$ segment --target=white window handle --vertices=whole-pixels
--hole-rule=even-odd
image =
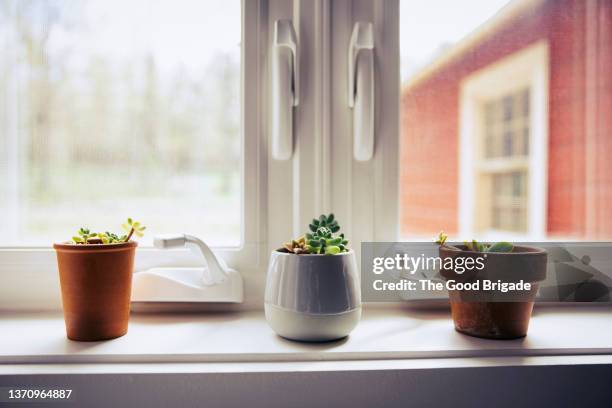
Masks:
[[[375,96],[374,83],[374,43],[372,23],[362,22],[356,22],[350,40],[348,55],[348,106],[353,109],[353,149],[355,161],[367,161],[372,158],[374,150],[374,121],[375,111],[374,100]]]
[[[291,158],[293,151],[293,108],[298,105],[299,100],[298,49],[295,32],[291,20],[278,20],[275,22],[271,64],[272,74],[271,82],[272,90],[271,98],[272,104],[272,127],[271,131],[272,145],[272,157],[277,160],[287,160]]]

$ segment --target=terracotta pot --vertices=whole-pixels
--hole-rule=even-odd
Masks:
[[[66,243],[54,244],[57,256],[67,337],[72,340],[87,341],[94,341],[115,338],[127,333],[130,308],[131,285],[136,242],[131,241],[126,243],[110,244],[79,245]]]
[[[526,336],[539,282],[545,279],[546,273],[547,254],[545,250],[533,247],[515,246],[513,252],[507,253],[498,252],[486,253],[483,270],[473,270],[459,274],[453,269],[442,269],[441,274],[444,279],[464,283],[480,282],[481,287],[484,280],[512,283],[525,282],[531,284],[531,289],[518,292],[502,293],[496,290],[488,291],[449,290],[449,294],[452,316],[456,330],[472,336],[496,339],[512,339]],[[483,253],[466,250],[465,245],[455,247],[440,247],[440,257],[444,260],[448,258],[472,258],[483,257]]]

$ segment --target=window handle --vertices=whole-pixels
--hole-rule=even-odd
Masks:
[[[159,249],[165,249],[178,248],[190,245],[191,246],[195,246],[200,252],[206,261],[207,267],[203,280],[206,284],[211,285],[218,284],[224,281],[228,275],[228,267],[220,261],[208,246],[208,245],[198,238],[190,235],[182,234],[175,234],[173,235],[158,235],[154,237],[154,246]]]
[[[357,22],[354,26],[350,40],[348,54],[348,106],[353,109],[353,150],[355,161],[367,161],[372,158],[374,150],[374,123],[375,109],[374,100],[375,96],[374,81],[374,43],[372,23],[362,22]]]
[[[272,88],[272,157],[277,160],[289,160],[293,152],[293,108],[299,104],[299,80],[298,47],[294,28],[291,20],[276,20],[274,28],[274,35],[271,66],[272,72],[271,84]]]
[[[237,271],[228,267],[223,261],[215,255],[205,242],[194,236],[183,234],[171,234],[154,236],[154,246],[159,249],[169,249],[185,247],[196,247],[204,258],[206,267],[157,267],[135,273],[133,277],[132,292],[132,302],[183,302],[192,303],[219,302],[242,303],[244,298],[243,280],[241,274]]]

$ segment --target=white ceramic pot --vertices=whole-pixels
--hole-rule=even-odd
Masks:
[[[265,313],[267,321],[273,330],[282,337],[303,341],[327,341],[346,337],[358,323],[361,315],[361,303],[360,282],[354,252],[351,251],[335,255],[298,255],[276,251],[271,253],[267,277],[265,296]]]

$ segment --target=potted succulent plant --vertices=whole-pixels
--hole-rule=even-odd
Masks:
[[[95,341],[119,337],[127,333],[130,305],[131,287],[135,250],[138,244],[130,238],[134,236],[142,236],[145,229],[140,223],[129,218],[122,226],[126,232],[123,236],[110,232],[96,233],[84,227],[80,228],[71,241],[54,244],[57,256],[65,324],[68,338],[81,341]]]
[[[546,278],[547,252],[540,248],[514,245],[508,242],[501,242],[490,244],[480,243],[474,240],[463,245],[450,245],[446,243],[447,237],[442,231],[438,237],[439,251],[443,266],[439,274],[447,281],[452,316],[456,330],[472,336],[496,339],[510,339],[524,337],[527,333],[535,298],[538,290],[539,282]],[[480,266],[466,270],[467,264]],[[456,265],[462,265],[460,274]]]
[[[265,296],[265,312],[268,323],[275,332],[285,338],[304,341],[327,341],[346,337],[358,323],[361,315],[361,303],[360,286],[354,252],[348,248],[348,241],[340,231],[340,226],[332,213],[313,220],[309,227],[309,231],[299,238],[288,242],[271,254],[268,271]]]

